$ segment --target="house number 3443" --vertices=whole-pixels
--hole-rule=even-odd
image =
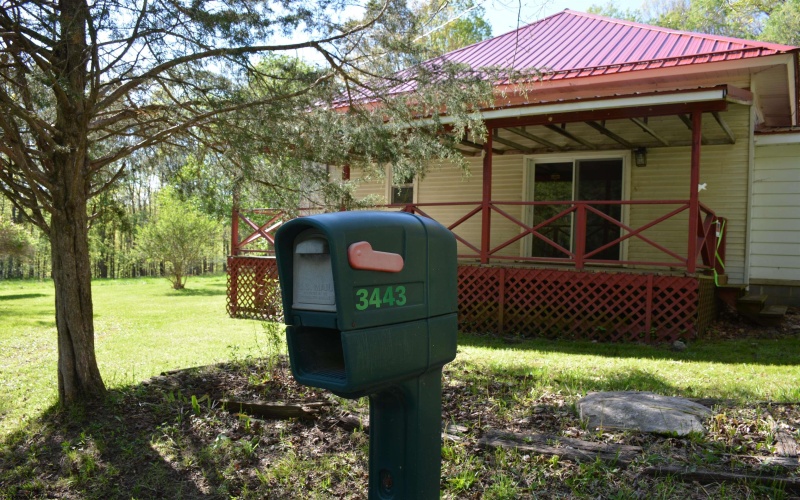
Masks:
[[[371,289],[363,288],[356,290],[357,301],[356,306],[356,310],[363,311],[372,308],[378,309],[382,307],[387,307],[402,306],[406,304],[406,288],[402,285],[391,286],[391,285],[386,287],[376,287]]]

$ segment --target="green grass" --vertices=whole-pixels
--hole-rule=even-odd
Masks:
[[[367,481],[368,434],[363,430],[336,427],[336,414],[367,414],[367,400],[343,400],[293,383],[284,360],[272,356],[285,350],[280,328],[265,328],[260,322],[229,319],[225,312],[225,277],[192,278],[186,291],[173,291],[164,279],[101,281],[93,283],[98,364],[110,390],[108,400],[63,412],[56,407],[56,358],[52,284],[34,282],[0,282],[0,497],[141,498],[338,498],[363,496]],[[510,343],[490,337],[459,335],[458,357],[444,369],[443,418],[464,429],[459,440],[442,443],[442,498],[532,498],[541,497],[586,498],[693,498],[697,486],[671,478],[646,478],[638,473],[650,465],[672,464],[729,469],[737,458],[772,454],[775,422],[788,423],[799,441],[797,404],[771,405],[765,401],[800,403],[800,339],[793,337],[691,342],[685,351],[675,352],[669,346],[537,340]],[[643,390],[669,395],[727,400],[707,423],[708,435],[679,439],[672,436],[644,436],[587,429],[578,417],[576,401],[590,391]],[[607,443],[635,444],[645,449],[628,470],[605,462],[575,463],[565,459],[514,450],[481,450],[477,442],[487,429],[539,432]],[[327,400],[333,405],[318,420],[264,420],[224,411],[218,401],[239,397],[290,402]],[[721,484],[703,489],[706,498],[784,498],[781,490],[755,485]],[[224,362],[235,362],[187,371],[141,383],[162,371]]]
[[[215,363],[235,357],[243,358],[260,354],[259,339],[263,341],[263,328],[258,322],[230,319],[226,312],[226,276],[190,277],[185,290],[175,291],[165,279],[95,280],[92,285],[95,322],[96,352],[100,371],[108,387],[115,388],[137,383],[167,370]],[[54,310],[54,294],[52,282],[16,281],[0,281],[0,413],[0,436],[28,422],[54,403],[57,397],[57,352]]]
[[[752,339],[692,342],[686,351],[672,351],[668,345],[619,344],[564,341],[530,340],[515,344],[509,344],[493,338],[461,335],[459,339],[459,353],[456,366],[480,367],[482,373],[493,373],[493,383],[505,378],[519,390],[520,384],[531,383],[536,387],[579,395],[590,391],[639,390],[693,398],[731,399],[741,403],[765,401],[800,402],[800,338]]]

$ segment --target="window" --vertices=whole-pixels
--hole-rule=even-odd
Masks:
[[[571,158],[563,157],[527,159],[528,179],[525,196],[527,200],[563,202],[578,201],[623,201],[624,158],[619,156]],[[611,244],[620,237],[620,227],[603,216],[590,212],[586,216],[586,228],[575,228],[576,219],[574,213],[561,214],[570,208],[569,203],[529,206],[526,218],[532,227],[550,221],[538,230],[540,234],[565,249],[574,252],[577,232],[583,229],[585,237],[585,249],[587,253],[606,247],[591,258],[612,261],[621,259],[621,244]],[[552,258],[568,258],[565,253],[542,239],[528,236],[525,252],[528,256]],[[623,221],[622,204],[597,204],[592,207],[612,220]]]
[[[390,204],[411,204],[416,202],[416,180],[413,176],[399,177],[395,177],[390,167],[387,176],[389,183],[389,192],[387,197],[389,200]]]

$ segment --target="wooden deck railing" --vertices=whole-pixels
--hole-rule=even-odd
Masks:
[[[724,221],[709,208],[701,203],[699,208],[696,235],[689,234],[691,224],[686,224],[686,250],[680,251],[653,236],[659,225],[667,221],[676,221],[680,214],[691,213],[689,200],[654,200],[650,201],[555,201],[513,202],[493,201],[487,204],[479,202],[424,203],[378,207],[405,211],[433,218],[429,213],[446,208],[457,208],[454,222],[438,220],[448,227],[462,245],[461,259],[475,259],[485,264],[504,261],[570,264],[580,271],[588,265],[624,265],[678,268],[694,274],[699,269],[712,269],[721,274],[724,270],[725,234]],[[288,218],[284,212],[277,210],[262,209],[235,212],[232,227],[233,255],[252,254],[270,255],[274,253],[274,232]],[[608,214],[613,206],[620,214],[624,207],[647,206],[665,206],[666,213],[635,228]],[[643,248],[647,248],[661,259],[655,260],[601,258],[604,251],[622,244],[628,240],[641,242]],[[540,242],[550,255],[540,256],[504,255],[503,251],[527,237]],[[527,223],[511,212],[523,212],[525,207],[550,207],[551,216],[535,223]],[[509,222],[519,230],[515,235],[492,245],[492,224],[499,221]],[[596,247],[586,245],[594,231],[601,230],[608,232],[609,228],[620,236],[612,239],[606,238]],[[465,230],[468,222],[480,223],[480,241],[470,241],[465,233],[476,233]],[[240,220],[253,230],[241,242],[238,238],[238,226]],[[262,222],[256,224],[249,215],[259,216]]]

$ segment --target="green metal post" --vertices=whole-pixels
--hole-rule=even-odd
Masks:
[[[410,499],[439,499],[441,466],[441,385],[442,369],[431,371],[401,384],[370,396],[370,455],[369,500]]]

